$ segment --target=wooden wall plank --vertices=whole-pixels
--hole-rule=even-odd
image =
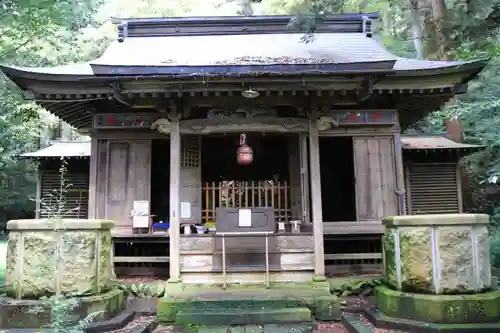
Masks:
[[[384,216],[391,215],[396,215],[398,210],[396,190],[394,144],[393,137],[360,137],[354,138],[354,147],[356,190],[357,220],[364,221],[381,220]]]

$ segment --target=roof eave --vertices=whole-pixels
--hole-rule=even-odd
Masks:
[[[481,72],[488,64],[490,60],[489,58],[484,58],[470,61],[463,63],[450,66],[446,65],[441,67],[419,69],[403,70],[396,70],[394,75],[399,76],[430,76],[438,74],[443,75],[464,72],[470,72],[468,76],[465,77],[463,82],[460,83],[465,83],[471,80]]]

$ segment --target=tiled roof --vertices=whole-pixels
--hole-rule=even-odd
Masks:
[[[122,42],[114,41],[99,59],[86,63],[48,68],[15,68],[19,70],[34,73],[78,75],[93,75],[92,65],[103,66],[136,66],[170,68],[179,67],[247,66],[278,65],[305,65],[346,64],[391,61],[395,61],[394,70],[399,71],[411,71],[415,70],[447,68],[466,64],[471,62],[447,61],[433,61],[410,59],[397,57],[384,48],[376,39],[367,37],[364,33],[317,33],[311,43],[305,43],[300,40],[304,35],[300,33],[288,34],[263,34],[196,36],[144,37],[127,38]]]

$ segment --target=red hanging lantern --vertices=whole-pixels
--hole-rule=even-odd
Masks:
[[[246,135],[241,133],[240,138],[240,145],[237,150],[237,163],[241,165],[248,165],[252,163],[253,161],[253,152],[252,148],[247,145],[246,142]]]

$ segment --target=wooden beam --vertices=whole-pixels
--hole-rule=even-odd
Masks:
[[[114,263],[136,263],[140,262],[147,263],[166,263],[170,262],[170,258],[165,256],[155,256],[157,257],[152,256],[148,257],[138,256],[118,256],[113,258]]]
[[[323,225],[324,231],[324,235],[331,235],[356,234],[381,234],[385,231],[381,221],[354,221],[352,222],[324,222]]]
[[[325,260],[359,260],[382,259],[382,253],[343,253],[339,254],[325,254]]]

